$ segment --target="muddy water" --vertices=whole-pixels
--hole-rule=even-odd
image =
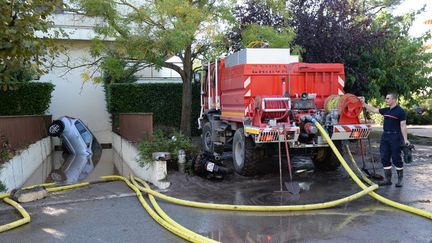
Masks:
[[[29,178],[23,186],[26,186],[48,182],[56,182],[66,184],[72,184],[84,181],[90,181],[99,179],[101,176],[110,175],[129,175],[131,171],[127,164],[123,162],[119,155],[115,150],[109,149],[104,149],[100,158],[98,161],[93,161],[85,157],[81,157],[68,154],[61,151],[54,151]]]
[[[368,196],[356,200],[331,209],[310,211],[259,213],[206,210],[175,206],[167,203],[161,203],[168,214],[181,224],[213,239],[224,242],[345,242],[349,241],[360,242],[432,242],[432,224],[430,220],[382,204]],[[277,170],[273,170],[264,175],[248,178],[235,175],[228,177],[221,181],[211,181],[198,177],[188,177],[173,171],[168,178],[175,182],[166,193],[173,196],[195,201],[218,203],[249,205],[293,205],[325,202],[349,196],[361,190],[341,167],[338,171],[329,172],[299,173],[294,176],[294,180],[302,184],[302,191],[298,196],[285,192],[279,192],[279,176]],[[423,146],[418,146],[414,155],[415,161],[411,164],[405,166],[405,179],[403,188],[387,187],[381,187],[376,191],[381,195],[395,201],[428,211],[432,213],[432,191],[430,175],[432,168],[432,157],[430,148]],[[383,173],[377,157],[375,166],[378,173]],[[366,167],[371,169],[370,157],[366,156]],[[284,182],[289,180],[284,171]],[[356,154],[356,160],[361,161],[360,155]],[[379,155],[375,150],[373,155]],[[306,163],[304,157],[301,163]],[[397,179],[394,174],[393,182]],[[294,159],[294,163],[299,162]]]

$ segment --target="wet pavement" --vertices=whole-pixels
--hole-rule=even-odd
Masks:
[[[424,218],[383,205],[368,195],[355,201],[331,209],[308,211],[261,213],[222,211],[192,208],[175,205],[159,200],[160,205],[170,217],[187,228],[221,242],[358,242],[432,242],[432,221]],[[25,242],[29,240],[47,242],[184,242],[152,220],[139,203],[134,193],[121,182],[109,182],[63,192],[50,194],[48,198],[39,201],[23,204],[32,217],[32,222],[17,229],[0,234],[0,242]],[[359,192],[359,188],[341,168],[333,172],[300,173],[295,175],[294,180],[302,184],[302,192],[297,196],[284,192],[279,192],[279,178],[276,170],[266,172],[266,174],[250,178],[234,175],[228,177],[221,181],[209,180],[196,176],[190,176],[174,171],[169,171],[169,180],[173,185],[163,193],[176,197],[191,200],[205,202],[250,205],[283,205],[317,203],[341,198]],[[405,166],[405,182],[403,188],[387,187],[377,189],[378,193],[393,200],[432,212],[432,180],[430,174],[432,170],[432,152],[430,147],[417,145],[414,154],[414,163]],[[101,159],[87,176],[85,180],[93,180],[103,175],[116,174],[129,175],[129,170],[113,150],[104,150]],[[48,179],[53,168],[59,167],[63,158],[60,154],[53,154],[53,160],[39,169],[27,184],[36,184]],[[14,211],[4,204],[0,204],[0,225],[19,218]],[[306,158],[294,158],[297,164],[307,164]],[[378,152],[374,150],[373,156],[378,158]],[[371,168],[372,164],[368,163],[366,168]]]

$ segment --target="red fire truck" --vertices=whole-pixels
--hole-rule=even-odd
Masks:
[[[368,125],[360,123],[359,116],[362,111],[362,105],[359,98],[351,94],[344,94],[345,77],[343,64],[302,63],[298,61],[298,56],[291,55],[289,49],[258,48],[251,48],[239,51],[226,57],[207,64],[204,77],[201,83],[201,112],[198,120],[199,126],[202,130],[202,144],[203,150],[216,154],[221,154],[227,145],[232,145],[234,168],[237,173],[246,176],[258,173],[259,163],[265,163],[267,156],[271,156],[275,153],[276,143],[287,140],[289,147],[289,151],[291,155],[299,153],[312,156],[316,169],[327,170],[335,170],[339,164],[328,146],[310,119],[312,117],[319,121],[324,126],[331,138],[340,147],[343,140],[361,139],[368,137],[370,130]]]

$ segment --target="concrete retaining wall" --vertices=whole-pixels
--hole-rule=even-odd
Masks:
[[[118,135],[113,133],[112,141],[113,141],[112,145],[114,150],[116,150],[123,160],[130,168],[133,171],[134,175],[151,183],[161,189],[165,189],[169,187],[170,183],[171,182],[165,181],[167,174],[167,168],[166,161],[155,161],[148,164],[141,168],[138,162],[140,158],[138,149],[132,144]]]
[[[46,158],[51,154],[52,150],[51,137],[47,137],[33,144],[29,145],[27,149],[20,151],[9,161],[3,165],[0,174],[0,181],[4,183],[9,192],[13,189],[21,187]]]

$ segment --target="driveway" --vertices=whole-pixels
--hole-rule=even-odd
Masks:
[[[161,206],[169,216],[182,225],[196,232],[222,242],[432,242],[431,220],[383,205],[368,195],[355,201],[330,209],[322,210],[287,212],[246,212],[207,210],[176,205],[159,200]],[[0,234],[0,242],[26,242],[30,240],[37,242],[181,242],[184,241],[167,231],[151,219],[139,203],[135,195],[121,182],[110,182],[77,189],[50,194],[47,198],[23,205],[29,212],[33,221],[21,227]],[[355,193],[361,190],[342,168],[332,172],[317,172],[309,174],[296,174],[294,180],[306,185],[298,197],[285,192],[279,192],[279,178],[276,170],[263,175],[250,178],[234,175],[222,181],[214,181],[170,171],[168,178],[172,183],[171,187],[163,193],[176,197],[201,202],[252,205],[287,205],[317,203],[338,199]],[[381,187],[376,192],[390,199],[415,207],[432,212],[432,189],[431,185],[432,157],[430,147],[418,145],[416,149],[414,163],[407,165],[404,188]],[[0,224],[5,224],[19,218],[13,209],[4,204],[0,204]],[[376,148],[369,155],[379,156]],[[354,154],[359,161],[359,154]],[[373,165],[367,164],[368,169]]]

